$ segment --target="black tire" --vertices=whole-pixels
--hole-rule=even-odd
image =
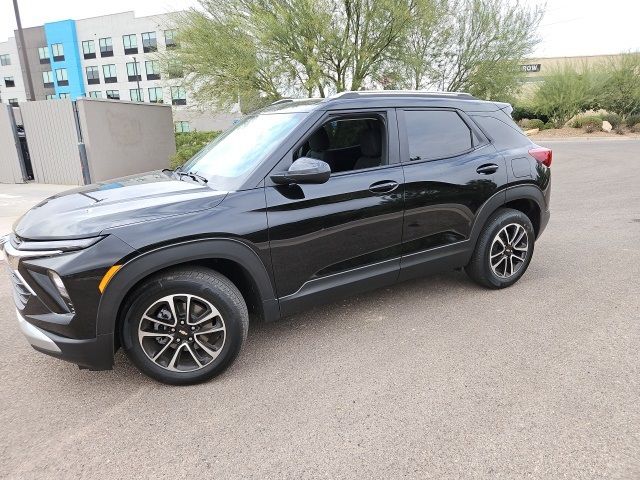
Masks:
[[[224,371],[235,359],[239,353],[248,333],[249,318],[246,304],[239,290],[228,278],[210,269],[198,267],[186,267],[167,271],[151,277],[135,290],[124,309],[125,315],[122,330],[123,344],[129,358],[143,373],[160,382],[175,385],[189,385],[209,380]],[[197,335],[188,333],[189,328],[179,327],[180,319],[186,320],[188,326],[191,312],[187,318],[179,303],[183,299],[186,306],[186,296],[193,296],[190,301],[197,305],[203,313],[203,319],[207,312],[202,306],[208,302],[220,313],[213,322],[219,322],[224,329],[223,333],[217,333],[221,347],[214,353],[218,356],[207,355],[197,342],[193,342]],[[169,327],[157,322],[149,322],[143,319],[143,315],[155,305],[165,305],[164,311],[171,315],[170,323],[174,322],[170,309],[176,312],[176,316],[174,333],[170,333]],[[167,355],[172,357],[178,346],[183,347],[183,353],[177,354],[177,358],[190,355],[194,370],[188,371],[176,371],[167,369],[172,363],[163,366],[159,364]],[[168,346],[157,364],[145,351],[142,342],[148,350],[149,340],[158,342],[157,350],[161,350],[163,345]],[[139,329],[148,330],[150,324],[152,331],[160,329],[164,337],[139,340]],[[161,299],[175,294],[172,301],[173,309],[168,303],[156,303]],[[192,351],[200,352],[199,360],[193,358]],[[184,333],[192,336],[179,338]],[[195,365],[196,361],[201,361],[202,366]],[[189,311],[193,312],[196,307],[191,307]],[[183,339],[182,344],[175,343]]]
[[[493,213],[489,218],[480,234],[471,260],[465,269],[469,277],[477,283],[487,288],[498,289],[510,286],[517,282],[525,272],[531,260],[534,250],[535,234],[531,220],[523,213],[517,210],[506,208],[502,208]],[[526,256],[524,262],[518,263],[519,267],[514,269],[512,274],[504,277],[496,274],[490,263],[493,248],[493,255],[499,255],[500,244],[494,244],[494,240],[507,226],[507,232],[516,229],[513,224],[522,226],[527,236]],[[507,263],[515,252],[519,255],[525,252],[516,251],[513,247],[504,247],[504,263],[497,266],[497,270],[500,275],[502,267],[509,269]],[[493,262],[501,260],[502,256],[498,256]],[[519,248],[524,248],[522,241]],[[520,259],[517,255],[513,259]],[[504,241],[504,232],[501,237]],[[510,272],[505,271],[505,275]]]

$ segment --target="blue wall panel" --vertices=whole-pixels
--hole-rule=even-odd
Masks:
[[[62,93],[66,93],[70,94],[70,98],[74,100],[85,95],[84,81],[76,30],[76,25],[74,20],[64,20],[44,24],[45,33],[50,52],[51,64],[51,68],[53,73],[56,95]],[[64,68],[67,68],[68,86],[59,85],[57,79],[56,70]],[[64,51],[64,60],[55,61],[52,44],[62,43]]]

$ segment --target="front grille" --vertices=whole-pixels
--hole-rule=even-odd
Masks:
[[[19,310],[23,309],[27,303],[31,294],[29,288],[25,285],[21,279],[16,273],[15,271],[11,271],[10,274],[13,285],[14,299],[15,303]]]

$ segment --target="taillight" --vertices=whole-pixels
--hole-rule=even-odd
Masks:
[[[548,167],[550,167],[552,160],[552,150],[547,148],[541,147],[536,147],[529,150],[528,153],[539,162]]]

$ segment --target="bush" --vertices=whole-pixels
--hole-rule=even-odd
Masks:
[[[625,130],[620,125],[614,128],[614,132],[619,135],[623,135],[625,134]]]
[[[611,125],[614,130],[622,124],[622,117],[619,115],[615,113],[608,113],[603,115],[602,114],[601,119],[604,121],[608,121]]]
[[[629,115],[625,120],[625,122],[626,126],[630,128],[638,124],[640,124],[640,115]]]
[[[547,122],[546,124],[545,122],[543,129],[545,130],[552,129],[556,128],[555,124],[551,122]]]
[[[537,119],[522,119],[519,123],[522,129],[527,130],[532,129],[536,129],[536,128],[541,130],[544,128],[545,122],[540,119],[535,118]]]
[[[640,123],[638,123],[630,127],[628,128],[630,128],[630,132],[635,133],[640,133]]]
[[[597,128],[597,130],[600,130],[602,126],[602,121],[603,121],[601,117],[597,115],[578,115],[569,125],[574,128],[584,128],[589,126]]]
[[[517,122],[528,119],[539,119],[546,123],[550,119],[545,115],[543,115],[535,111],[534,107],[527,105],[514,105],[512,113],[512,118]]]
[[[222,132],[217,131],[209,132],[204,132],[192,131],[194,132],[180,133],[175,133],[176,153],[170,160],[171,168],[175,169],[183,164],[197,153],[208,143]]]
[[[599,107],[603,108],[608,111],[615,112],[621,115],[628,115],[640,112],[640,53],[636,52],[622,55],[611,60],[599,69],[599,79],[598,91],[596,100]]]

